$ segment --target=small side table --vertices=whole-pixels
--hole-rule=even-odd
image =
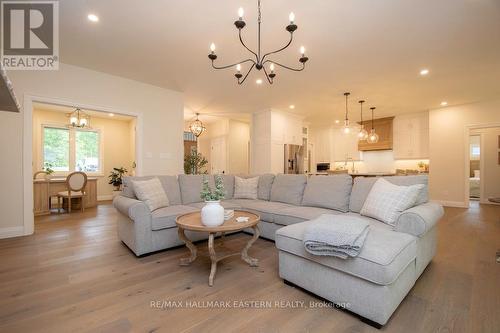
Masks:
[[[180,259],[180,265],[185,266],[191,264],[197,257],[197,247],[185,236],[185,230],[207,232],[208,234],[208,250],[211,261],[211,269],[209,277],[209,286],[213,286],[213,282],[215,277],[218,262],[231,256],[240,255],[242,259],[252,267],[258,266],[258,259],[252,258],[248,255],[248,250],[261,234],[257,225],[260,220],[260,216],[249,212],[234,210],[234,216],[229,220],[225,221],[222,225],[215,227],[207,227],[201,223],[201,216],[200,212],[189,213],[177,217],[176,222],[178,229],[179,238],[185,243],[190,252],[190,257]],[[253,237],[249,240],[244,248],[239,252],[227,254],[221,256],[217,256],[214,246],[214,239],[217,233],[221,233],[223,239],[226,232],[240,231],[248,228],[253,228]],[[237,222],[236,217],[247,217],[250,219],[246,222]]]

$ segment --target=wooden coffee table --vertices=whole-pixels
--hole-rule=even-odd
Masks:
[[[185,242],[191,253],[190,257],[181,259],[179,264],[185,266],[191,264],[197,257],[197,247],[185,236],[185,230],[204,232],[209,233],[208,244],[208,250],[211,261],[211,269],[209,277],[209,286],[213,286],[213,282],[216,272],[218,262],[228,257],[241,254],[241,258],[252,267],[258,266],[258,259],[252,258],[248,255],[248,250],[261,234],[257,225],[260,220],[260,216],[249,212],[234,210],[234,217],[226,221],[222,225],[215,227],[207,227],[201,223],[201,213],[197,212],[181,215],[176,218],[176,222],[178,229],[178,234],[180,239]],[[214,247],[214,238],[217,233],[221,233],[221,237],[223,242],[225,233],[240,231],[247,228],[253,228],[253,236],[248,242],[241,252],[226,254],[221,256],[217,256]],[[236,217],[249,217],[249,222],[237,222]]]

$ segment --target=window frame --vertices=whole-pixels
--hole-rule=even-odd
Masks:
[[[101,128],[78,128],[68,127],[63,125],[57,124],[41,124],[41,149],[40,164],[41,170],[43,170],[45,161],[44,159],[45,155],[45,128],[55,128],[67,130],[69,131],[69,171],[55,171],[54,174],[56,176],[66,176],[71,173],[75,171],[76,163],[76,132],[79,131],[95,132],[98,136],[98,149],[99,167],[98,171],[94,172],[84,172],[90,176],[104,176],[104,169],[103,146],[103,134]]]

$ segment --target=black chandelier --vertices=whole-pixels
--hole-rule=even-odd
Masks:
[[[207,56],[212,62],[212,67],[215,69],[226,69],[235,66],[237,82],[241,85],[247,78],[250,72],[255,68],[260,71],[263,70],[269,83],[273,85],[273,81],[276,76],[275,69],[275,65],[293,71],[302,71],[305,67],[305,63],[309,60],[305,55],[305,49],[302,45],[300,49],[301,56],[299,60],[301,67],[295,68],[284,65],[266,58],[271,55],[282,51],[288,47],[292,43],[294,30],[295,32],[298,27],[294,22],[295,16],[293,12],[289,15],[290,24],[286,26],[286,30],[290,33],[290,38],[287,44],[278,50],[267,53],[261,56],[261,25],[262,21],[261,16],[261,7],[260,0],[258,0],[258,49],[256,53],[248,47],[244,42],[242,36],[242,30],[246,25],[245,21],[243,21],[243,9],[239,8],[238,13],[239,19],[233,23],[238,30],[239,39],[244,48],[246,49],[255,56],[255,60],[251,58],[226,66],[217,66],[213,63],[217,58],[215,51],[215,45],[213,42],[210,47],[211,53]],[[241,72],[242,66],[245,63],[251,63],[250,67],[244,76]],[[264,66],[269,62],[269,74]]]

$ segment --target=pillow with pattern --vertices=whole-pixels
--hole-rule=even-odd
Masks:
[[[238,199],[252,199],[257,200],[259,177],[249,178],[241,178],[235,175],[235,188],[233,198]]]
[[[135,194],[139,201],[143,201],[148,207],[152,211],[156,210],[156,209],[169,206],[169,201],[167,196],[159,179],[156,177],[151,179],[142,181],[132,181]]]
[[[400,214],[404,211],[414,206],[421,190],[424,189],[425,185],[421,184],[406,186],[401,186],[395,185],[380,177],[375,183],[369,193],[360,213],[362,215],[371,217],[390,225],[394,226]]]

